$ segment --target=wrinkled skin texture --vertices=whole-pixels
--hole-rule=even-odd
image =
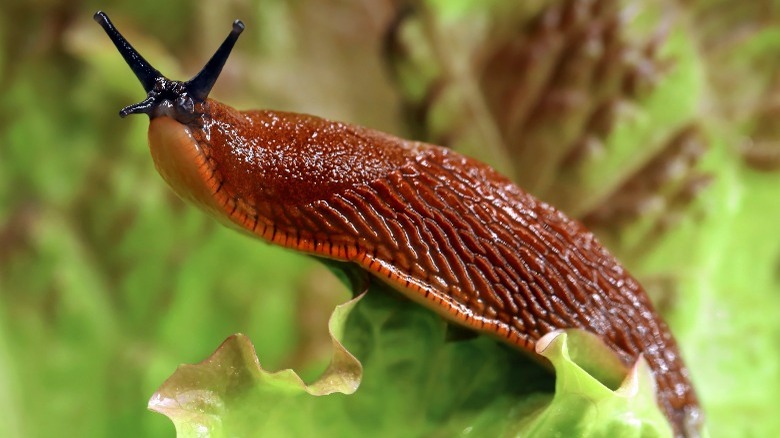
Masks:
[[[665,323],[658,317],[640,284],[614,259],[582,225],[530,195],[486,165],[441,147],[404,140],[365,128],[305,115],[268,111],[240,112],[210,99],[198,106],[202,116],[186,125],[165,117],[152,119],[150,142],[158,169],[180,195],[195,202],[221,220],[269,242],[325,258],[352,263],[401,292],[460,325],[491,335],[531,353],[538,339],[555,329],[580,328],[594,333],[616,351],[625,365],[633,364],[641,353],[647,359],[658,383],[658,401],[679,436],[696,436],[701,420],[698,401],[674,339]],[[181,160],[194,163],[189,173],[182,171]],[[165,149],[185,151],[165,158]]]

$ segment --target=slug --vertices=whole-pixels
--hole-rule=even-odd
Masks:
[[[459,325],[493,336],[533,355],[536,341],[555,329],[580,328],[596,334],[629,366],[643,354],[655,376],[658,402],[678,436],[698,436],[703,415],[676,342],[666,324],[659,318],[640,284],[616,260],[588,230],[553,207],[538,200],[483,163],[438,146],[402,139],[371,129],[303,114],[266,110],[239,111],[207,97],[245,25],[235,20],[231,32],[202,70],[187,82],[169,80],[153,67],[121,36],[103,11],[93,17],[102,26],[147,92],[147,99],[120,110],[120,116],[145,113],[150,117],[149,146],[157,170],[179,196],[192,202],[227,225],[271,243],[356,268],[368,278],[378,280]]]

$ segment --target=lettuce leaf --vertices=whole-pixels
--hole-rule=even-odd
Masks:
[[[517,436],[538,437],[561,436],[604,437],[608,436],[671,437],[671,429],[655,402],[655,383],[643,358],[627,371],[612,352],[592,334],[576,330],[551,332],[540,341],[536,351],[555,368],[555,379],[544,366],[495,340],[483,336],[461,341],[448,341],[449,327],[436,314],[378,289],[336,308],[329,323],[334,357],[320,378],[308,385],[292,370],[272,372],[263,369],[247,336],[233,335],[209,358],[197,365],[183,365],[166,381],[149,402],[149,408],[171,418],[180,437],[269,436],[408,436]],[[355,357],[344,349],[344,343],[355,351]]]
[[[231,335],[207,360],[195,365],[183,365],[162,385],[149,402],[149,409],[166,415],[173,421],[179,436],[251,436],[253,431],[264,429],[262,425],[272,421],[275,410],[289,408],[295,411],[295,399],[303,394],[318,396],[334,393],[351,394],[358,388],[362,371],[361,365],[341,344],[344,322],[352,307],[361,299],[358,297],[337,307],[330,318],[329,329],[332,341],[333,353],[330,364],[317,381],[308,385],[291,369],[274,372],[263,370],[250,339],[242,334]]]

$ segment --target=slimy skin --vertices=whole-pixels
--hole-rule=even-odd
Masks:
[[[617,353],[627,367],[643,355],[653,371],[658,389],[658,403],[669,419],[677,436],[698,436],[702,419],[698,401],[677,345],[666,324],[658,316],[642,287],[581,224],[533,197],[485,164],[438,146],[405,140],[366,128],[307,115],[273,111],[239,111],[208,98],[200,87],[207,82],[209,91],[242,27],[237,26],[203,71],[187,83],[166,80],[133,50],[112,26],[105,14],[95,16],[117,45],[150,94],[145,101],[122,110],[123,115],[142,112],[150,116],[149,145],[157,170],[178,194],[226,224],[269,243],[354,266],[455,323],[492,336],[533,355],[537,340],[555,329],[579,328],[595,334]]]

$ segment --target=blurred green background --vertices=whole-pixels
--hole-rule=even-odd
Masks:
[[[780,32],[777,2],[665,0],[659,3],[604,1],[469,2],[367,0],[182,2],[78,2],[9,0],[0,11],[0,407],[0,436],[172,436],[175,429],[165,417],[146,411],[146,401],[179,364],[202,361],[231,333],[244,332],[253,340],[264,368],[294,367],[311,377],[330,356],[325,324],[333,306],[349,295],[326,270],[306,258],[250,240],[224,228],[176,198],[156,173],[146,148],[146,117],[118,118],[118,109],[143,99],[142,89],[91,15],[100,8],[154,66],[173,79],[185,79],[196,73],[229,31],[232,19],[241,18],[247,27],[211,96],[240,109],[260,107],[311,113],[452,146],[493,163],[541,196],[586,222],[646,285],[677,334],[697,385],[714,436],[768,436],[780,430],[776,409],[780,380],[780,127]],[[602,45],[573,44],[581,35],[597,35]],[[533,111],[517,109],[532,99],[540,105]]]

